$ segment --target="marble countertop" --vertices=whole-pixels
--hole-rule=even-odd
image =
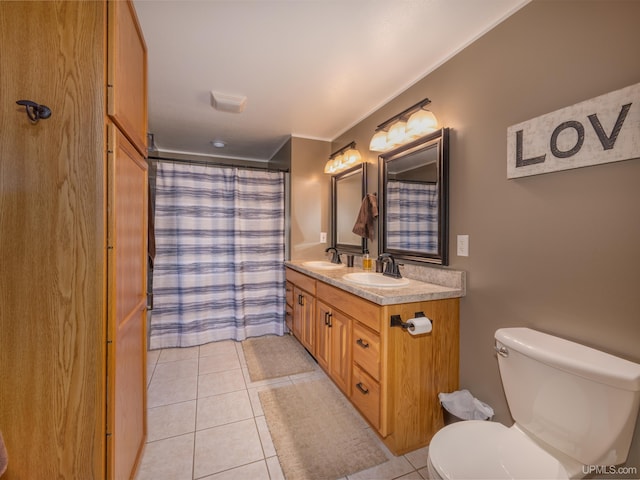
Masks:
[[[346,267],[330,270],[313,268],[303,265],[305,261],[285,261],[285,266],[370,301],[379,305],[390,305],[450,298],[464,297],[466,293],[466,283],[465,272],[426,267],[412,267],[403,272],[403,278],[410,280],[408,285],[396,288],[386,288],[359,286],[343,280],[342,276],[348,273],[363,272],[362,268],[354,267]]]

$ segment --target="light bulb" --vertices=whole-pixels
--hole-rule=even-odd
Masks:
[[[436,116],[430,111],[421,109],[411,115],[407,123],[406,131],[408,136],[412,138],[416,138],[436,131],[438,126]]]
[[[384,151],[388,149],[387,134],[385,131],[381,130],[374,134],[371,140],[369,147],[370,151],[376,151],[380,152]]]
[[[395,146],[400,145],[406,141],[406,122],[399,120],[390,126],[388,137],[388,141],[391,146]]]

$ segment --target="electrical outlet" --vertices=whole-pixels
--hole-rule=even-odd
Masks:
[[[327,241],[327,233],[325,232],[320,232],[320,243],[326,243]]]
[[[469,256],[469,235],[458,235],[457,238],[457,255],[460,256]]]

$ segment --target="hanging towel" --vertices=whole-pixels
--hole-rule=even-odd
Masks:
[[[0,477],[4,474],[7,468],[8,462],[8,457],[6,449],[2,435],[1,431],[0,434]]]
[[[377,196],[374,194],[367,194],[364,198],[354,226],[352,232],[359,236],[364,237],[370,240],[373,240],[374,234],[373,222],[378,215],[378,209]]]

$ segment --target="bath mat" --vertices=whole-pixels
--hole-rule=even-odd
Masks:
[[[380,447],[377,438],[360,415],[329,379],[323,379],[304,382],[258,392],[267,423],[286,480],[338,479],[385,462],[388,458]]]
[[[316,362],[295,338],[289,335],[280,336],[268,335],[266,336],[250,338],[242,342],[243,350],[251,380],[256,381],[287,376],[316,370]]]

